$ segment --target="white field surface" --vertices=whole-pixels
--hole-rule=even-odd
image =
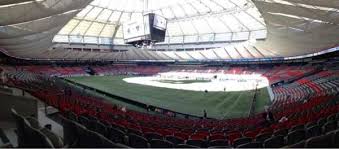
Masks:
[[[204,91],[206,90],[210,92],[231,91],[243,91],[254,90],[257,85],[257,89],[266,87],[270,84],[267,78],[259,74],[240,74],[242,75],[236,74],[211,73],[177,72],[167,72],[165,73],[160,73],[154,76],[124,78],[123,80],[129,83],[159,87],[174,89],[186,90],[195,91]],[[209,82],[200,82],[185,84],[180,84],[159,82],[159,80],[172,80],[176,81],[187,80],[212,80]]]

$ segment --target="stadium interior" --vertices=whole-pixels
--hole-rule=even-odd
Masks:
[[[339,148],[339,0],[334,0],[0,0],[0,148]]]

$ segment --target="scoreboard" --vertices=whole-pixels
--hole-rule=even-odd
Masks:
[[[167,19],[161,16],[157,15],[153,13],[148,13],[137,19],[128,21],[123,24],[123,29],[124,41],[126,44],[130,44],[141,43],[146,41],[155,43],[159,42],[163,42],[165,40],[165,36],[167,27]]]

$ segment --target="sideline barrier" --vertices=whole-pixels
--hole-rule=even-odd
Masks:
[[[273,102],[274,100],[274,94],[272,89],[271,86],[267,86],[268,94],[269,92],[270,101]]]

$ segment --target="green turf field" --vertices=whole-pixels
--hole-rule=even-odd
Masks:
[[[130,76],[93,76],[89,77],[78,77],[68,78],[68,79],[84,85],[96,88],[103,91],[111,93],[115,95],[131,99],[151,105],[164,108],[183,113],[200,116],[203,114],[203,109],[207,109],[208,117],[218,118],[220,119],[225,118],[244,117],[248,116],[254,92],[253,91],[231,92],[211,92],[207,93],[195,91],[189,91],[156,87],[136,84],[131,84],[124,81],[122,79]],[[269,97],[267,89],[265,88],[260,89],[256,105],[256,112],[262,111],[264,106],[269,103]],[[113,98],[108,100],[114,100]],[[119,104],[123,104],[120,101]],[[118,102],[112,101],[114,103]]]

